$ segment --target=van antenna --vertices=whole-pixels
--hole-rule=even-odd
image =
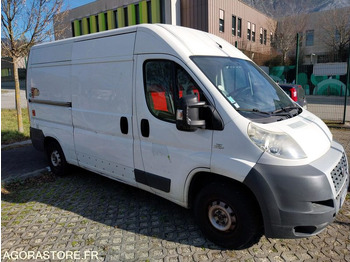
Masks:
[[[220,47],[218,48],[222,49],[222,45],[216,42],[216,44]]]

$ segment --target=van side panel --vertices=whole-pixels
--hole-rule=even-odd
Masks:
[[[67,43],[62,43],[58,41],[53,44],[52,43],[39,45],[32,48],[31,51],[31,58],[30,65],[46,64],[51,63],[69,61],[71,60],[71,55],[72,41],[70,40],[65,42]]]
[[[28,64],[27,87],[31,127],[42,131],[45,137],[51,137],[55,139],[60,143],[68,162],[72,164],[76,164],[75,152],[73,138],[73,131],[71,111],[71,102],[72,102],[70,86],[70,70],[71,42],[63,45],[53,45],[49,47],[42,45],[32,48]]]
[[[131,184],[135,182],[134,176],[132,122],[132,108],[133,46],[135,33],[126,34],[78,42],[74,43],[71,77],[72,89],[72,110],[74,130],[75,147],[79,165],[88,169]]]

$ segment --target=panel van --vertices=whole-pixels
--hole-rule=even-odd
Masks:
[[[270,238],[295,238],[312,236],[322,231],[335,217],[345,200],[349,182],[349,170],[347,157],[342,146],[333,140],[332,135],[326,125],[317,117],[293,102],[279,86],[244,54],[224,40],[211,34],[187,28],[168,25],[154,24],[150,25],[140,25],[36,45],[31,50],[28,62],[27,79],[27,93],[29,105],[32,144],[38,149],[46,151],[52,172],[59,175],[66,173],[69,165],[75,165],[155,194],[186,208],[193,209],[196,221],[206,237],[213,242],[224,247],[238,249],[253,245],[263,233]]]

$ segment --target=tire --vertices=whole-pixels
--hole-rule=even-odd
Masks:
[[[262,221],[260,211],[254,198],[247,192],[239,188],[225,184],[213,183],[203,188],[197,196],[195,200],[194,211],[195,218],[204,235],[211,241],[216,244],[223,247],[233,249],[241,249],[249,247],[258,242],[262,234]]]
[[[55,175],[61,176],[65,175],[65,174],[68,169],[68,165],[66,161],[66,159],[62,150],[58,142],[54,141],[50,141],[47,146],[46,149],[47,156],[51,170]]]

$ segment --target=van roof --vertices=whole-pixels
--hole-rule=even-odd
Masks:
[[[54,49],[60,46],[66,46],[67,54],[65,61],[70,60],[68,53],[71,48],[67,48],[73,44],[73,43],[95,39],[132,33],[137,33],[134,49],[134,54],[161,53],[176,55],[187,57],[195,55],[216,56],[227,56],[236,57],[250,60],[244,54],[229,43],[221,38],[211,34],[201,31],[185,27],[163,24],[140,24],[123,28],[110,30],[82,36],[55,41],[47,43],[39,44],[33,47],[32,50],[44,48],[47,49]]]

